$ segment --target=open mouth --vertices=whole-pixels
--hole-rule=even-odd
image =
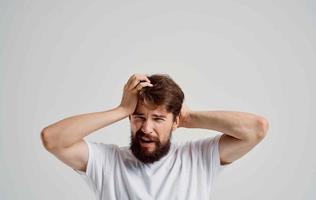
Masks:
[[[143,143],[152,143],[155,141],[145,138],[140,138],[140,141]]]

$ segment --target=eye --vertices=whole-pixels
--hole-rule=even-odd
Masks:
[[[139,116],[135,116],[136,119],[139,119],[144,120],[146,118]]]
[[[155,121],[164,121],[164,119],[160,118],[155,118]]]

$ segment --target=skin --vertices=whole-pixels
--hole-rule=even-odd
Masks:
[[[187,128],[198,128],[214,130],[223,133],[219,142],[219,149],[221,164],[225,164],[230,163],[238,159],[247,153],[265,137],[269,126],[268,122],[264,117],[250,113],[233,111],[191,111],[184,103],[179,115],[174,122],[171,119],[171,113],[164,112],[162,108],[152,109],[138,105],[138,100],[137,93],[144,87],[153,87],[146,75],[140,74],[133,74],[128,80],[124,87],[122,98],[120,104],[115,108],[105,111],[82,114],[69,117],[56,122],[44,128],[41,132],[41,141],[46,150],[51,153],[71,168],[86,171],[89,154],[87,145],[82,139],[95,131],[130,116],[132,135],[136,135],[137,130],[142,130],[148,138],[157,139],[164,145],[169,135],[178,127]],[[155,151],[157,147],[154,144],[142,145],[144,152],[148,154]],[[153,115],[158,113],[167,115],[166,121],[158,124]],[[133,114],[136,109],[143,114],[143,119],[136,118]]]
[[[219,141],[219,151],[221,164],[223,165],[231,163],[240,158],[248,152],[253,148],[266,136],[269,126],[268,122],[264,117],[260,116],[250,113],[234,111],[188,111],[186,116],[184,120],[180,122],[180,126],[187,128],[197,128],[213,130],[223,133]]]
[[[173,122],[173,113],[167,112],[164,106],[158,106],[157,108],[153,108],[153,106],[147,105],[143,102],[138,102],[135,112],[129,116],[131,128],[131,149],[133,154],[141,161],[147,163],[152,163],[158,160],[169,152],[170,146],[171,135],[173,131],[178,125],[179,121],[179,117]],[[151,143],[145,143],[141,141],[140,137],[144,137],[154,142]]]
[[[166,111],[163,106],[159,106],[158,108],[153,110],[149,108],[142,103],[139,103],[135,112],[135,113],[131,115],[130,120],[132,135],[135,137],[136,130],[141,130],[145,134],[147,138],[154,140],[158,140],[164,144],[168,141],[172,132],[177,126],[179,122],[177,121],[173,122],[173,114]],[[147,144],[145,143],[141,145],[149,151],[153,151],[156,146],[152,143]]]

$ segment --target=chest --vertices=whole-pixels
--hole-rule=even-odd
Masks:
[[[117,163],[112,170],[113,170],[106,179],[105,181],[109,181],[108,184],[112,184],[113,193],[120,199],[197,199],[203,199],[207,196],[211,186],[209,181],[207,180],[206,175],[197,163],[192,163],[187,161],[171,159],[158,164],[149,166],[143,165],[137,165],[122,163]]]

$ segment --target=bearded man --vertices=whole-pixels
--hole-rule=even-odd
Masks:
[[[211,199],[213,184],[216,177],[224,168],[247,153],[265,137],[269,126],[267,121],[264,117],[250,113],[233,111],[198,111],[190,110],[184,103],[184,94],[180,87],[168,74],[154,74],[150,76],[139,74],[133,74],[125,84],[121,101],[118,106],[110,110],[73,116],[59,121],[44,128],[41,133],[42,142],[45,148],[60,160],[80,174],[89,185],[98,200],[110,200],[114,199],[125,200],[129,199],[158,200],[189,199],[196,200]],[[99,142],[91,142],[83,138],[99,129],[103,128],[127,117],[130,121],[131,135],[130,146],[119,147],[118,145]],[[176,142],[172,140],[172,134],[178,127],[189,128],[199,128],[213,130],[223,133],[213,137],[183,142]]]

